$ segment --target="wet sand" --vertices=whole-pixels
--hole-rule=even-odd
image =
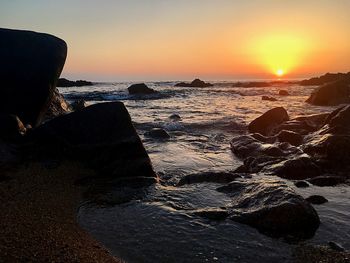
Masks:
[[[79,227],[76,218],[78,208],[84,187],[75,185],[76,180],[92,173],[93,172],[73,163],[66,163],[53,168],[46,168],[41,164],[32,164],[26,167],[23,166],[1,174],[4,180],[0,181],[0,208],[1,212],[0,223],[0,262],[123,262],[114,257],[87,233]]]

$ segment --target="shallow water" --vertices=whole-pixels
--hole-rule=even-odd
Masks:
[[[126,204],[109,207],[100,207],[87,203],[82,206],[79,213],[80,224],[105,245],[113,254],[122,258],[129,262],[257,262],[290,262],[293,246],[279,239],[274,239],[261,234],[253,228],[227,220],[220,222],[208,221],[193,214],[194,209],[225,206],[229,200],[225,195],[216,191],[217,184],[197,184],[178,188],[173,186],[185,174],[211,170],[216,171],[234,170],[242,162],[232,155],[229,148],[229,141],[234,136],[245,132],[247,123],[273,107],[282,106],[286,108],[291,117],[331,111],[332,107],[318,107],[309,105],[304,102],[314,88],[295,85],[283,85],[265,88],[234,88],[229,82],[217,82],[214,87],[204,88],[178,88],[171,82],[147,83],[147,85],[161,93],[145,97],[129,96],[126,89],[132,83],[101,83],[92,87],[64,88],[59,90],[69,99],[85,98],[90,104],[114,100],[120,100],[124,102],[129,112],[149,154],[155,169],[160,175],[164,185],[150,186],[144,199],[132,201]],[[350,228],[347,224],[350,219],[347,211],[350,211],[350,195],[348,188],[344,187],[295,189],[306,197],[312,194],[321,194],[330,200],[327,204],[315,206],[321,220],[321,225],[314,238],[308,241],[319,244],[325,244],[329,241],[335,241],[350,250]],[[144,133],[154,127],[164,127],[171,135],[170,141],[159,141],[145,137]],[[261,95],[274,96],[278,102],[262,101]],[[281,88],[287,90],[292,95],[284,97],[276,95]],[[168,118],[173,114],[179,114],[182,121],[173,121]]]

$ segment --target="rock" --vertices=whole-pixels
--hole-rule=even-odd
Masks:
[[[191,184],[207,182],[218,183],[228,183],[242,176],[243,175],[239,173],[225,172],[203,172],[201,173],[191,174],[187,175],[182,178],[181,179],[177,185],[178,186],[182,186],[187,184]]]
[[[281,142],[287,142],[294,146],[298,146],[302,143],[303,139],[303,137],[299,134],[295,132],[292,131],[282,130],[277,135],[278,140]]]
[[[246,88],[257,87],[269,87],[273,85],[275,83],[271,82],[237,82],[232,85],[234,87],[242,87]]]
[[[277,99],[272,97],[266,96],[262,96],[262,100],[269,101],[277,101]]]
[[[17,139],[24,135],[26,131],[26,129],[20,119],[16,116],[12,114],[8,114],[0,113],[0,139],[7,141],[12,141]]]
[[[55,88],[53,93],[51,101],[43,119],[45,121],[49,120],[58,116],[65,114],[69,112],[71,108],[67,101],[64,98],[59,92],[57,88]]]
[[[253,133],[259,133],[263,135],[269,135],[273,134],[273,130],[279,125],[284,122],[289,120],[289,117],[287,111],[282,107],[278,107],[270,110],[265,113],[261,116],[251,122],[248,127],[249,131]]]
[[[331,241],[328,243],[328,244],[330,248],[334,250],[339,252],[343,252],[345,251],[344,247],[343,247],[339,244],[335,242]]]
[[[327,202],[328,202],[328,200],[322,196],[318,195],[313,195],[305,199],[309,202],[309,203],[318,205],[323,204]]]
[[[329,186],[334,186],[345,183],[346,179],[345,177],[339,176],[325,175],[321,175],[323,176],[318,176],[310,179],[307,181],[313,185],[314,185],[322,187]]]
[[[225,186],[218,188],[218,191],[226,193],[232,198],[232,206],[228,208],[229,214],[229,218],[235,221],[253,226],[262,232],[277,237],[291,235],[300,238],[311,238],[319,227],[320,221],[316,211],[308,202],[295,192],[283,182],[278,180],[267,178],[261,178],[257,179],[251,179],[248,181],[234,181]]]
[[[294,183],[295,186],[299,188],[305,188],[309,187],[309,184],[305,181],[298,181]]]
[[[1,81],[0,100],[0,113],[15,114],[25,125],[30,123],[33,127],[39,125],[44,116],[54,92],[58,78],[63,68],[67,53],[67,46],[64,41],[51,35],[27,31],[20,30],[0,29],[0,77]]]
[[[288,91],[286,90],[279,90],[279,95],[282,96],[289,96],[290,95]]]
[[[93,84],[92,82],[83,80],[72,81],[64,78],[60,78],[57,83],[57,87],[77,87],[88,86],[92,86]]]
[[[88,106],[87,105],[86,101],[82,99],[79,99],[75,101],[71,104],[71,109],[72,107],[73,111],[76,111],[84,109],[84,108]]]
[[[181,120],[181,116],[177,114],[173,114],[169,116],[169,119],[173,121],[180,121]]]
[[[330,73],[326,73],[325,75],[318,77],[316,77],[309,79],[301,81],[299,84],[303,86],[317,86],[343,79],[347,79],[350,83],[350,72],[348,73],[338,73],[334,74]]]
[[[90,106],[78,111],[67,114],[56,118],[49,121],[32,131],[27,137],[28,143],[32,143],[35,147],[30,148],[27,155],[37,159],[48,158],[59,160],[73,160],[78,161],[92,169],[96,170],[101,177],[117,179],[124,178],[134,178],[147,177],[156,178],[157,176],[153,170],[151,162],[134,127],[133,126],[128,112],[123,103],[119,102],[111,102],[109,103],[102,103]]]
[[[194,214],[198,216],[206,218],[211,220],[222,221],[220,220],[225,220],[229,215],[228,211],[218,208],[210,208],[208,209],[200,209],[195,211]]]
[[[213,86],[213,84],[207,83],[199,79],[196,79],[194,80],[190,83],[180,82],[182,83],[178,83],[174,86],[179,87],[209,87]]]
[[[346,80],[337,80],[337,81],[326,84],[316,89],[305,102],[309,103],[313,105],[324,106],[330,106],[342,104],[346,103],[350,103],[350,81]]]
[[[141,84],[134,84],[132,85],[128,88],[129,94],[134,94],[132,95],[141,94],[152,94],[156,93],[156,91],[150,88],[145,84],[143,83],[139,83]]]
[[[153,128],[153,129],[145,133],[145,136],[152,137],[150,138],[163,139],[169,139],[170,137],[170,136],[164,129],[160,128]]]

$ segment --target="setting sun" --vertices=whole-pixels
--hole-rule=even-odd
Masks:
[[[284,74],[284,70],[283,69],[279,69],[276,71],[276,75],[279,77],[283,76]]]

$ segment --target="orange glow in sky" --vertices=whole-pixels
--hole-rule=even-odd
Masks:
[[[332,72],[346,72],[350,70],[350,36],[349,32],[350,18],[350,1],[318,0],[303,1],[289,0],[280,1],[268,0],[235,1],[229,0],[180,0],[174,1],[154,0],[146,1],[142,0],[124,1],[120,0],[92,1],[80,0],[68,1],[27,0],[29,1],[5,1],[0,8],[0,23],[2,27],[25,29],[50,33],[63,39],[69,44],[68,57],[62,76],[75,79],[111,80],[190,80],[196,77],[208,80],[241,79],[254,78],[258,79],[279,77],[290,78],[302,78]]]

